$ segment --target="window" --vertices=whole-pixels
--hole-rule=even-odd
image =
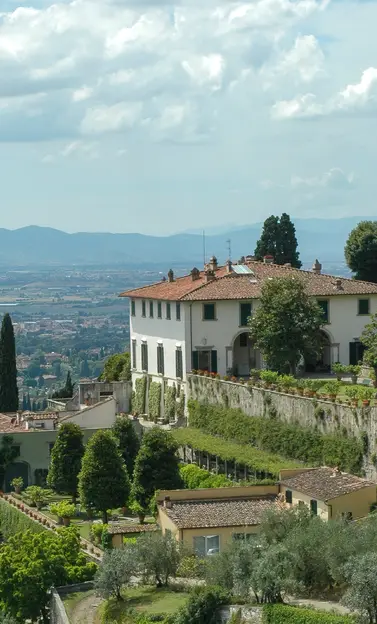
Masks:
[[[136,350],[137,344],[135,339],[133,339],[132,342],[132,368],[135,369],[137,368],[137,352]]]
[[[251,303],[241,303],[240,306],[240,326],[245,327],[243,326],[247,326],[248,322],[248,319],[251,315],[252,307]]]
[[[19,457],[21,453],[20,446],[21,445],[12,445],[12,450],[14,454],[14,458]]]
[[[162,304],[163,303],[159,302],[157,304],[157,316],[160,320],[162,317]]]
[[[193,543],[194,551],[196,555],[201,556],[211,555],[219,553],[220,547],[220,536],[215,535],[213,536],[198,536],[193,538]]]
[[[356,341],[350,342],[349,345],[349,363],[352,365],[358,365],[363,358],[364,350],[365,352],[365,347],[362,343],[357,340]]]
[[[48,446],[49,446],[49,454],[51,457],[52,450],[54,446],[54,442],[50,442]]]
[[[368,299],[359,299],[358,302],[358,314],[361,315],[369,315],[370,313],[370,300]]]
[[[142,370],[144,371],[148,371],[148,347],[146,342],[143,342],[141,346],[141,362]]]
[[[143,299],[142,301],[142,316],[145,317],[146,317],[146,303]]]
[[[154,312],[153,305],[153,301],[150,301],[149,304],[149,314],[150,318],[153,318]]]
[[[166,303],[166,318],[167,320],[171,320],[171,305],[170,303]]]
[[[317,500],[312,499],[310,502],[310,510],[312,514],[313,515],[317,515]]]
[[[248,345],[248,334],[245,332],[239,336],[239,341],[240,347],[247,347]]]
[[[322,309],[324,321],[327,323],[329,323],[329,300],[317,300],[317,302],[320,308]]]
[[[177,347],[176,350],[176,377],[182,379],[183,377],[183,366],[182,351],[181,347]]]
[[[158,374],[164,374],[164,349],[163,344],[158,344],[157,349],[157,370]]]
[[[181,305],[180,303],[176,303],[176,320],[179,321],[181,320]]]
[[[205,303],[207,304],[203,304],[203,320],[215,320],[215,304],[213,303]]]
[[[135,300],[131,300],[131,316],[135,316],[136,312],[136,309]]]
[[[286,503],[291,504],[292,504],[292,491],[286,489],[285,496]]]
[[[192,352],[192,368],[195,370],[199,370],[217,373],[217,350],[200,350]]]
[[[342,519],[344,519],[346,521],[352,521],[353,517],[352,512],[343,512],[341,515]]]

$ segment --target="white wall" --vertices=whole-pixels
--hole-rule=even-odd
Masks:
[[[171,320],[166,320],[166,305],[163,301],[163,319],[157,319],[157,301],[154,301],[154,318],[149,318],[149,300],[146,300],[146,318],[142,318],[142,300],[135,300],[136,316],[130,318],[130,337],[137,340],[137,367],[133,374],[133,379],[141,375],[141,342],[144,337],[148,345],[148,374],[158,378],[157,371],[157,346],[160,339],[164,346],[165,379],[175,379],[175,352],[177,343],[181,345],[183,362],[183,377],[191,368],[191,351],[199,349],[217,349],[218,371],[223,376],[232,364],[232,349],[235,338],[248,329],[240,326],[240,301],[216,301],[216,321],[203,321],[203,302],[181,302],[181,320],[177,322],[175,302],[171,302]],[[366,296],[335,295],[329,298],[329,315],[330,323],[324,327],[328,334],[332,343],[339,343],[339,360],[344,364],[349,364],[349,344],[355,338],[360,336],[364,327],[369,322],[370,316],[358,316],[358,299]],[[377,311],[377,295],[369,295],[371,315]],[[338,348],[332,348],[332,362],[338,360]],[[252,307],[255,311],[258,305],[258,300],[253,300]]]
[[[149,317],[149,300],[146,300],[146,317],[142,317],[142,300],[136,298],[135,302],[136,312],[135,316],[130,316],[130,326],[131,358],[132,356],[132,340],[136,339],[137,364],[136,369],[137,373],[141,373],[141,349],[142,339],[146,339],[148,347],[148,374],[158,377],[157,368],[157,348],[159,341],[162,341],[164,348],[164,378],[176,379],[176,366],[175,353],[178,344],[182,349],[183,371],[184,378],[186,374],[186,348],[191,348],[186,346],[186,324],[189,328],[188,310],[188,306],[181,303],[181,321],[176,321],[176,302],[171,302],[171,320],[166,319],[166,302],[162,302],[162,319],[157,318],[157,301],[154,300],[154,314],[153,319]],[[133,372],[133,378],[139,376]]]
[[[84,409],[77,413],[63,422],[72,422],[78,425],[83,429],[110,428],[115,423],[116,417],[116,402],[114,398],[110,398],[96,405]]]

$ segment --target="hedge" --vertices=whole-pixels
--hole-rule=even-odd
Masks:
[[[24,513],[2,499],[0,499],[0,530],[5,540],[6,539],[15,534],[20,532],[24,532],[29,529],[35,532],[40,532],[46,530],[45,527],[32,519]]]
[[[165,389],[164,398],[164,412],[165,418],[167,422],[174,420],[176,413],[176,409],[177,405],[176,400],[176,385],[169,386],[167,385]]]
[[[153,420],[156,423],[160,416],[161,406],[161,395],[162,387],[161,383],[157,382],[151,382],[149,389],[148,412],[149,420]]]
[[[293,606],[281,605],[265,605],[263,608],[263,624],[350,624],[355,621],[352,617],[348,616],[335,615],[331,613],[323,612],[312,609],[307,609]]]
[[[282,422],[276,417],[265,418],[248,416],[240,409],[223,407],[215,405],[201,404],[196,401],[190,400],[188,404],[190,426],[213,436],[220,436],[226,440],[231,440],[241,444],[250,444],[265,451],[312,465],[322,465],[339,466],[341,470],[357,474],[361,474],[363,458],[363,440],[355,437],[346,437],[339,434],[322,434],[316,430]]]
[[[235,462],[239,465],[246,466],[253,471],[270,475],[272,477],[278,477],[280,470],[285,469],[292,469],[302,467],[302,464],[295,462],[286,460],[276,455],[270,454],[254,447],[230,442],[204,433],[198,429],[189,427],[173,430],[170,433],[180,446],[189,446],[195,450],[208,453],[213,456],[217,456],[224,461]]]

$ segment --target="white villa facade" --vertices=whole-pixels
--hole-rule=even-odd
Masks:
[[[304,280],[310,295],[316,298],[324,310],[326,324],[323,330],[324,346],[320,360],[306,363],[306,369],[311,372],[329,371],[333,363],[356,364],[362,357],[361,334],[371,315],[377,311],[377,284],[321,274],[321,266],[316,260],[311,271],[297,270],[288,265],[275,265],[270,257],[266,257],[263,262],[257,262],[250,255],[237,263],[227,262],[226,266],[218,266],[216,258],[212,258],[203,272],[194,268],[188,276],[175,278],[171,269],[167,278],[155,284],[124,292],[121,296],[130,298],[130,327],[132,374],[133,380],[147,373],[155,382],[162,378],[169,383],[180,381],[185,382],[187,374],[193,369],[248,377],[251,368],[262,368],[264,364],[260,353],[250,341],[247,329],[247,319],[257,307],[263,282],[274,277],[290,277]]]

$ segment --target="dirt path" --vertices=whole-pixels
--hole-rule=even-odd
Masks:
[[[351,612],[344,606],[336,602],[327,601],[323,601],[307,599],[298,599],[289,598],[286,603],[290,604],[305,607],[312,607],[316,609],[329,612],[333,611],[339,614],[346,615]]]
[[[94,594],[95,593],[91,593],[83,597],[75,606],[70,616],[70,620],[71,624],[95,624],[96,620],[96,611],[102,601],[102,599]]]

